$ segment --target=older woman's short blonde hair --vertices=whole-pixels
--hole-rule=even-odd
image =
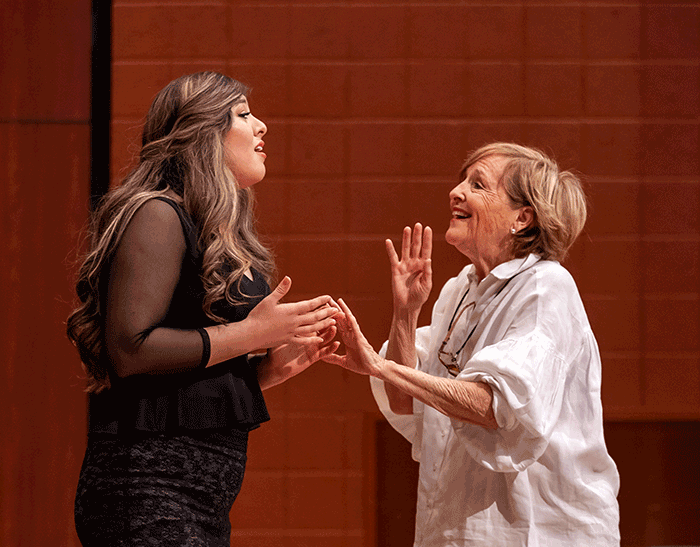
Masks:
[[[506,192],[515,207],[530,206],[534,212],[534,220],[530,226],[514,234],[512,241],[512,257],[521,257],[533,252],[545,259],[564,260],[569,249],[583,229],[587,214],[587,202],[579,177],[568,171],[561,171],[555,162],[539,150],[515,144],[498,142],[486,145],[473,152],[464,163],[460,173],[460,182],[465,180],[467,171],[473,164],[488,156],[500,156],[507,159],[501,181]]]

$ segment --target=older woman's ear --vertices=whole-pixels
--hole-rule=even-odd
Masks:
[[[534,209],[530,206],[524,206],[519,209],[514,228],[516,233],[526,229],[534,225],[535,223],[535,216]]]

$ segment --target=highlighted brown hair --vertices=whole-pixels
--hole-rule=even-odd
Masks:
[[[67,335],[77,348],[87,374],[87,392],[98,392],[110,386],[109,377],[103,357],[103,312],[99,291],[113,255],[130,220],[143,204],[158,195],[174,195],[196,224],[203,256],[202,276],[205,292],[202,308],[207,316],[218,323],[224,321],[212,311],[212,303],[225,298],[232,301],[229,288],[239,283],[247,269],[253,267],[270,282],[274,269],[271,253],[258,239],[253,211],[254,201],[252,189],[240,189],[225,161],[223,140],[232,123],[232,107],[246,98],[249,90],[237,81],[218,73],[202,72],[177,78],[157,94],[146,116],[138,165],[129,173],[121,184],[106,195],[92,217],[90,228],[91,245],[78,274],[77,293],[80,303],[67,320]]]

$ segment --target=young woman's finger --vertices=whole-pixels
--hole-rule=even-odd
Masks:
[[[294,342],[301,345],[305,346],[320,345],[323,343],[323,339],[319,336],[315,335],[303,334],[297,334],[294,338]]]
[[[324,330],[336,324],[336,318],[330,317],[325,319],[304,324],[298,326],[293,332],[297,335],[306,335],[319,333]]]
[[[312,299],[288,304],[293,313],[296,313],[302,315],[325,307],[333,309],[329,304],[332,300],[329,295],[322,295]]]
[[[325,355],[321,360],[327,363],[340,366],[342,367],[346,361],[347,357],[343,355],[343,356],[334,353],[330,353],[332,354]]]
[[[336,341],[329,345],[323,346],[319,351],[317,360],[323,360],[327,356],[333,354],[337,351],[340,346],[340,342]]]
[[[292,281],[290,277],[285,276],[267,298],[269,298],[276,303],[280,301],[289,291],[292,285]]]

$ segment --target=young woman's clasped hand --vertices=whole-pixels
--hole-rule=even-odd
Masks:
[[[288,293],[291,286],[291,278],[285,277],[275,289],[253,309],[246,320],[250,322],[249,329],[259,335],[260,347],[269,349],[258,370],[258,377],[262,390],[283,382],[303,371],[311,365],[333,354],[341,343],[334,341],[337,331],[334,316],[341,311],[328,295],[320,296],[310,300],[285,304],[279,301]]]
[[[293,281],[286,275],[273,291],[251,310],[247,318],[240,322],[207,327],[212,343],[212,351],[208,366],[212,366],[229,359],[235,354],[268,352],[257,371],[262,390],[274,386],[305,370],[309,366],[333,353],[339,346],[339,342],[333,342],[336,332],[334,316],[341,311],[328,295],[321,296],[308,300],[290,303],[280,302],[290,289]]]

